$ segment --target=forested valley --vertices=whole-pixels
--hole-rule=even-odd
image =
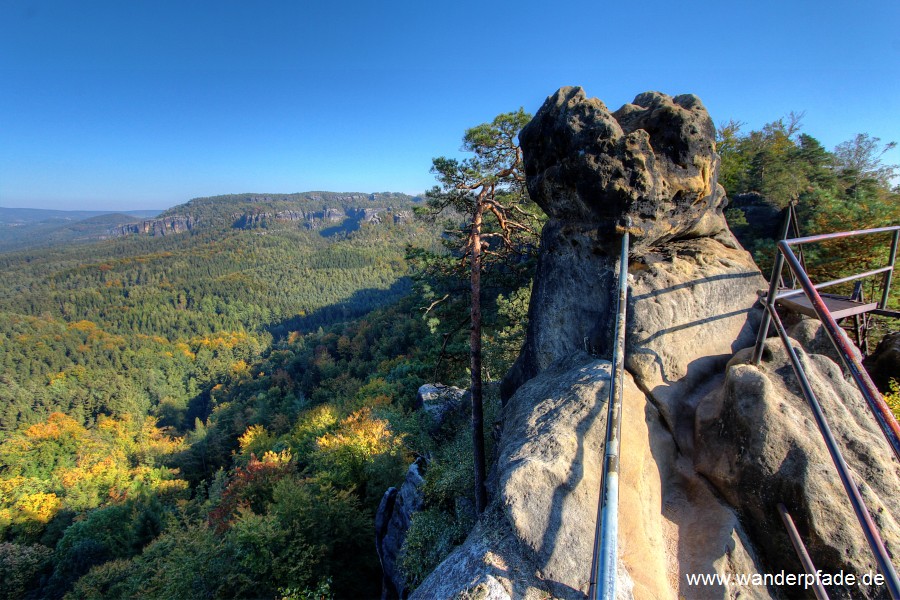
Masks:
[[[430,459],[425,508],[412,522],[403,567],[418,582],[466,535],[475,521],[471,437],[465,422],[452,422],[435,431],[415,402],[417,388],[428,381],[468,386],[468,272],[445,232],[449,223],[421,218],[387,219],[345,227],[338,221],[316,225],[272,215],[323,209],[322,200],[231,196],[196,200],[160,215],[195,219],[191,230],[163,235],[131,234],[102,241],[0,253],[0,596],[7,598],[321,598],[380,597],[380,570],[373,542],[373,514],[385,489],[400,482],[415,456]],[[719,128],[720,180],[735,203],[725,212],[735,233],[767,274],[784,207],[795,202],[804,234],[900,223],[896,167],[882,164],[880,140],[863,134],[829,152],[791,116],[746,134],[734,121]],[[482,292],[487,457],[490,462],[498,402],[496,384],[517,356],[526,323],[534,247],[486,272]],[[837,243],[819,246],[806,259],[819,280],[882,266],[890,241],[888,236],[864,247]],[[324,202],[343,211],[363,210],[371,200],[324,196]],[[413,198],[384,194],[392,211],[424,211]]]

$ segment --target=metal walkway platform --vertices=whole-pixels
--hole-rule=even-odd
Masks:
[[[874,311],[879,308],[879,302],[866,303],[852,300],[848,297],[829,294],[820,294],[820,295],[832,317],[837,320]],[[775,303],[789,310],[817,319],[820,319],[810,300],[806,295],[778,299]]]

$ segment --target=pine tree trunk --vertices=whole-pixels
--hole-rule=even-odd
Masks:
[[[470,390],[472,411],[471,421],[472,425],[474,467],[475,481],[475,503],[478,514],[483,512],[487,505],[485,455],[483,431],[483,413],[481,331],[481,307],[480,300],[482,251],[480,238],[483,218],[483,205],[479,202],[474,216],[472,228],[471,281],[471,315],[470,356],[471,386]]]

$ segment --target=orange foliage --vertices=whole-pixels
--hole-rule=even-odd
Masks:
[[[97,325],[91,321],[87,320],[81,320],[81,321],[70,323],[68,327],[75,330],[88,332],[96,329]]]
[[[32,440],[36,441],[48,439],[58,440],[64,436],[76,438],[82,438],[87,431],[80,424],[70,417],[60,412],[54,412],[48,417],[46,421],[32,425],[25,430],[25,436],[28,440]]]
[[[214,350],[224,348],[231,349],[244,343],[249,339],[248,333],[242,332],[234,331],[232,332],[221,332],[215,337],[202,337],[193,339],[192,344],[196,346],[203,346]]]
[[[0,532],[10,524],[17,523],[27,528],[42,527],[61,509],[83,510],[122,500],[134,492],[172,493],[187,490],[188,483],[177,478],[177,471],[160,466],[160,459],[184,448],[184,439],[171,437],[158,427],[154,418],[137,421],[100,416],[94,429],[87,429],[70,417],[61,413],[52,413],[46,420],[27,427],[0,443],[0,466],[7,468],[0,472]]]

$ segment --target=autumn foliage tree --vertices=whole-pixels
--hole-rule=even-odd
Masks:
[[[536,212],[527,195],[522,155],[518,134],[531,117],[523,109],[497,116],[492,122],[479,125],[465,131],[462,149],[473,154],[464,160],[444,157],[433,158],[432,172],[440,183],[427,193],[428,210],[432,216],[442,215],[449,216],[453,225],[445,233],[454,251],[455,265],[459,272],[467,273],[470,298],[469,322],[470,326],[469,361],[476,506],[479,512],[483,511],[487,502],[485,483],[485,452],[483,432],[482,345],[482,274],[496,264],[513,261],[524,240],[535,236],[538,222]]]

